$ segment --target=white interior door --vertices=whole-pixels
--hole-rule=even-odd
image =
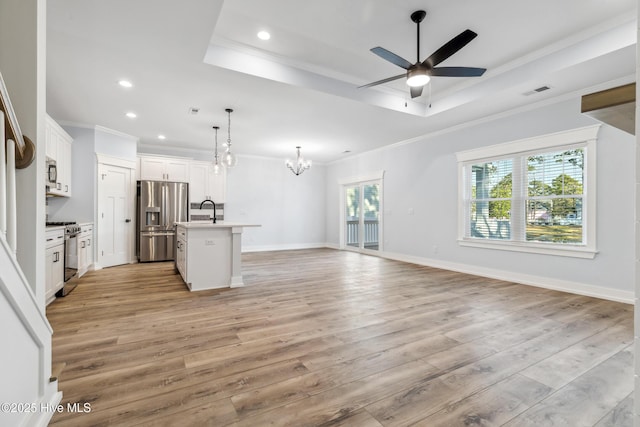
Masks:
[[[131,191],[132,185],[132,170],[127,168],[99,163],[98,190],[98,264],[102,267],[107,267],[129,263],[131,259],[131,244],[134,232],[133,225],[133,213],[131,208],[133,195]]]

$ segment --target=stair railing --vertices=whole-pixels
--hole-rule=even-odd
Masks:
[[[11,250],[15,256],[17,249],[17,216],[16,181],[16,169],[25,168],[31,164],[35,157],[35,146],[32,141],[22,134],[11,103],[1,73],[0,76],[0,237],[6,240]]]

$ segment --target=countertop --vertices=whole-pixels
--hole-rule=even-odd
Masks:
[[[210,220],[206,221],[200,221],[180,222],[174,223],[178,226],[181,226],[187,228],[222,228],[245,227],[260,227],[260,224],[253,224],[236,222],[228,221],[219,221],[215,224]]]

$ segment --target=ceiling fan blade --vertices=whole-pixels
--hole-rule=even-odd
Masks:
[[[406,77],[406,73],[402,74],[384,79],[358,87],[359,88],[365,88],[374,86],[389,82],[395,80],[405,77]]]
[[[454,54],[461,49],[476,37],[476,33],[468,29],[467,29],[443,45],[424,61],[423,60],[422,64],[430,67],[434,67]]]
[[[432,76],[451,77],[478,77],[483,75],[486,70],[485,68],[465,67],[439,67],[433,68],[430,72]]]
[[[416,87],[410,87],[410,91],[411,97],[412,99],[417,97],[421,96],[423,90],[423,86],[418,86]]]
[[[381,47],[373,47],[370,51],[389,62],[390,62],[406,70],[408,70],[413,64],[401,57]]]

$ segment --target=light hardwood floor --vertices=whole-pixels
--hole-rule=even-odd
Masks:
[[[377,258],[345,251],[317,250],[243,254],[246,288],[189,293],[170,263],[140,264],[106,269],[85,275],[70,296],[54,301],[46,311],[54,330],[53,361],[67,363],[58,381],[64,403],[91,403],[91,413],[60,412],[53,417],[52,426],[142,425],[147,426],[409,426],[631,426],[633,379],[633,306]]]

